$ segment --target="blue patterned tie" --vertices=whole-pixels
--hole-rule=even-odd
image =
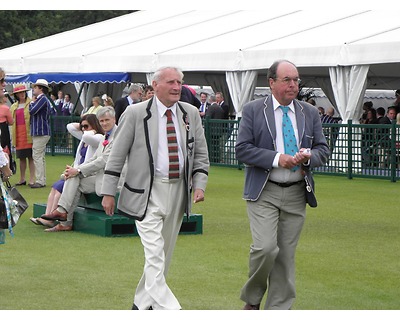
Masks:
[[[292,123],[289,116],[288,115],[289,107],[287,106],[280,106],[281,110],[283,111],[282,126],[283,140],[284,144],[285,154],[287,154],[293,156],[298,152],[298,149],[295,135]],[[299,168],[296,166],[290,170],[295,171]]]

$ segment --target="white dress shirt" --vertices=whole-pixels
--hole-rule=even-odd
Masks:
[[[168,178],[169,174],[169,161],[168,144],[166,131],[167,117],[165,114],[167,107],[156,97],[155,97],[158,113],[157,111],[158,121],[158,136],[159,134],[157,157],[155,165],[155,175],[160,178]],[[181,135],[179,123],[179,119],[177,117],[177,104],[175,103],[172,107],[168,108],[172,111],[172,119],[174,123],[177,138],[178,146],[178,153],[179,159],[180,173],[182,174],[183,170],[184,160],[182,148],[181,143]]]
[[[282,130],[282,125],[283,111],[279,108],[280,104],[272,94],[274,113],[275,117],[276,131],[276,145],[278,154],[275,157],[273,164],[273,168],[275,168],[271,171],[270,178],[271,180],[279,182],[294,182],[302,179],[301,169],[293,172],[291,170],[279,167],[279,158],[281,154],[285,154],[283,137]],[[289,109],[288,115],[292,123],[297,143],[299,149],[299,140],[298,133],[297,124],[294,106],[293,101],[288,105]]]

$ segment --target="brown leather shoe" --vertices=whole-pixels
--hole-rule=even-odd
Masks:
[[[70,226],[64,226],[60,224],[59,224],[55,226],[54,227],[43,230],[46,232],[52,232],[67,231],[71,231],[72,229],[72,225]]]
[[[243,309],[244,310],[259,310],[260,308],[260,304],[253,305],[249,304],[246,304]]]
[[[55,209],[54,211],[47,215],[45,214],[42,215],[41,218],[47,220],[53,220],[66,221],[67,219],[67,213],[62,213]]]

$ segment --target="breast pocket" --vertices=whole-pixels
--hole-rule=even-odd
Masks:
[[[305,138],[304,145],[301,147],[308,148],[312,148],[314,139],[314,136],[312,135],[307,135],[306,133]]]

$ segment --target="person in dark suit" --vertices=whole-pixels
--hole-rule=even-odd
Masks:
[[[199,109],[199,108],[201,104],[200,100],[196,97],[194,92],[186,85],[182,85],[181,95],[180,100],[181,101],[189,103],[193,105]]]
[[[205,114],[205,116],[210,118],[211,119],[224,119],[224,116],[225,112],[220,105],[216,102],[216,98],[215,95],[211,95],[210,98],[211,103],[207,110]]]
[[[115,114],[116,124],[118,124],[119,120],[120,117],[127,107],[127,106],[140,102],[143,94],[143,90],[141,86],[135,84],[131,84],[128,91],[128,95],[122,98],[118,99],[115,103]]]
[[[204,118],[209,107],[211,105],[210,102],[207,101],[208,95],[206,92],[201,92],[200,95],[200,100],[201,104],[199,108],[199,111],[201,118]]]
[[[264,309],[290,309],[295,299],[295,252],[306,214],[306,203],[310,198],[306,197],[306,183],[309,182],[308,187],[314,186],[310,169],[325,164],[330,153],[323,131],[317,108],[305,102],[296,100],[299,89],[299,76],[296,66],[287,60],[281,60],[273,63],[268,70],[268,78],[271,94],[267,98],[251,101],[244,106],[240,123],[236,147],[236,158],[245,165],[245,173],[244,198],[247,202],[247,210],[253,242],[250,249],[249,266],[249,277],[242,289],[240,297],[245,303],[244,310],[258,310],[265,294],[267,294]],[[286,140],[283,133],[290,126],[293,138],[290,142]],[[293,153],[286,149],[285,145],[293,142]]]
[[[377,152],[379,156],[379,166],[382,168],[389,167],[390,163],[390,128],[378,128],[377,131]],[[391,124],[389,117],[385,115],[386,110],[382,107],[378,107],[376,111],[377,115],[378,124]]]
[[[212,147],[210,151],[210,161],[214,163],[219,163],[220,161],[221,151],[223,147],[221,144],[221,136],[226,133],[226,129],[225,124],[219,122],[217,123],[214,122],[210,123],[211,135],[211,145]],[[218,119],[216,120],[224,119],[224,110],[217,104],[215,95],[211,95],[210,98],[211,104],[208,108],[206,112],[206,118],[213,119]]]
[[[216,92],[216,95],[215,93],[217,103],[219,104],[224,111],[224,119],[229,119],[229,115],[230,107],[224,100],[224,97],[222,92]]]

